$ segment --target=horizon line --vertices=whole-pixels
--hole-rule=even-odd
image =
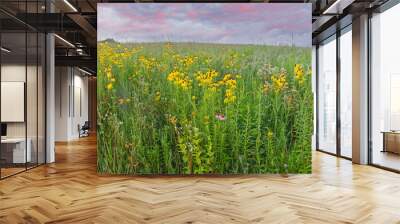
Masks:
[[[117,43],[126,44],[155,44],[164,43],[183,44],[207,44],[226,45],[245,45],[264,46],[268,46],[283,47],[281,46],[288,47],[308,48],[312,48],[312,45],[308,46],[299,45],[293,44],[294,45],[286,44],[275,44],[267,43],[263,44],[251,43],[227,43],[207,42],[187,41],[180,42],[168,41],[156,41],[142,42],[136,41],[138,42],[132,41],[119,41],[112,38],[108,38],[101,40],[97,40],[97,43],[104,42],[110,42],[112,41]]]

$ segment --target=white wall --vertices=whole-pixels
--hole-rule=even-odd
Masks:
[[[56,67],[56,76],[55,107],[55,129],[56,127],[55,138],[56,141],[67,141],[79,138],[78,125],[83,125],[85,121],[88,121],[88,78],[81,72],[78,69],[70,67]]]
[[[69,69],[68,67],[56,67],[55,70],[55,128],[55,141],[67,141],[68,139],[69,127],[68,123],[69,111],[69,105],[68,103],[69,97],[68,95],[70,82]]]
[[[78,128],[77,129],[78,124],[83,125],[85,121],[88,121],[88,79],[85,75],[85,77],[81,76],[82,73],[79,73],[79,75],[75,75],[74,78],[74,93],[72,93],[76,95],[73,96],[75,101],[73,110],[75,110],[75,112],[72,121],[72,130],[71,134],[76,137],[79,137]]]
[[[26,76],[25,68],[26,70],[25,64],[21,65],[15,64],[6,64],[1,66],[1,81],[20,81],[25,82],[25,74]]]

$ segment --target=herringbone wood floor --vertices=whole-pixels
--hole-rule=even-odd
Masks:
[[[96,171],[96,143],[94,137],[66,144],[57,144],[56,163],[40,167],[10,178],[0,181],[0,223],[179,223],[374,223],[400,223],[400,175],[371,167],[354,165],[349,161],[316,152],[313,156],[313,175],[292,175],[285,177],[275,175],[220,177],[119,177],[97,176]]]

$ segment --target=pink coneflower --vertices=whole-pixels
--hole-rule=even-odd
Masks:
[[[223,121],[227,118],[222,114],[216,114],[215,118],[216,116],[216,120],[217,119],[221,121]]]

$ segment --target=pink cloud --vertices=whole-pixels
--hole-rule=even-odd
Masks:
[[[202,4],[198,3],[172,4],[149,3],[141,4],[111,4],[107,3],[105,4],[99,4],[98,27],[99,31],[99,39],[112,38],[124,41],[138,41],[142,42],[151,41],[165,41],[166,36],[172,41],[226,42],[229,43],[250,43],[254,40],[267,40],[273,44],[274,42],[280,42],[282,38],[289,37],[294,33],[300,35],[311,34],[311,8],[309,4],[276,4],[254,3],[241,3],[219,4],[206,3]],[[279,39],[270,35],[272,31],[279,34]],[[304,42],[298,45],[304,45],[309,44]]]

